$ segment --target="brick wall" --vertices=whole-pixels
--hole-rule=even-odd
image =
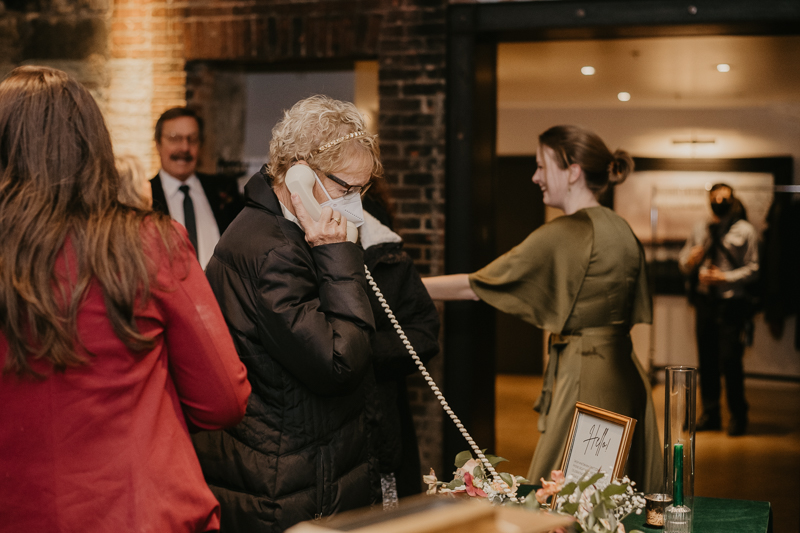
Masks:
[[[182,9],[175,7],[177,3],[167,0],[114,0],[109,23],[111,31],[110,35],[108,68],[111,81],[107,106],[106,119],[109,126],[117,153],[130,153],[140,155],[152,174],[160,167],[154,148],[153,135],[155,122],[162,112],[171,107],[185,105],[185,80],[183,38]]]
[[[110,0],[78,0],[74,1],[56,0],[6,0],[0,3],[0,76],[4,76],[12,69],[23,64],[47,65],[67,71],[79,80],[91,91],[102,107],[107,99],[109,81],[107,65]]]
[[[183,19],[184,55],[188,63],[187,95],[189,102],[212,116],[218,115],[214,108],[222,102],[213,96],[220,84],[235,81],[235,71],[295,68],[322,63],[377,59],[379,66],[379,133],[386,176],[397,204],[397,223],[407,249],[423,275],[443,273],[445,119],[445,84],[446,0],[342,0],[321,2],[273,1],[216,1],[187,1]],[[442,411],[420,376],[412,376],[410,391],[424,468],[431,466],[442,472]],[[222,152],[235,153],[233,147],[205,146],[205,160],[221,156]],[[430,369],[435,379],[441,380],[444,357],[436,357]]]

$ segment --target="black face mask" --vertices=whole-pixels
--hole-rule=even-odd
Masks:
[[[729,214],[731,210],[732,204],[730,199],[725,199],[719,203],[711,203],[711,208],[713,212],[716,216],[721,218]]]

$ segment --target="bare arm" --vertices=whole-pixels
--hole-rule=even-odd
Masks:
[[[451,301],[454,300],[479,300],[479,298],[471,288],[467,274],[456,274],[452,275],[439,276],[423,278],[422,280],[429,294],[433,300]]]

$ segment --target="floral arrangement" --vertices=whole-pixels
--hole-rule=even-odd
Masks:
[[[640,514],[645,505],[645,500],[634,488],[635,483],[624,477],[620,481],[614,480],[601,488],[597,484],[606,474],[602,472],[587,472],[577,481],[568,481],[562,471],[553,471],[551,475],[552,481],[541,480],[543,487],[536,492],[536,500],[543,505],[549,497],[555,497],[555,508],[557,512],[571,515],[576,518],[575,529],[576,533],[626,533],[621,521],[631,513]]]
[[[523,477],[511,475],[505,472],[497,472],[504,483],[496,482],[486,471],[483,464],[474,458],[469,451],[463,451],[456,456],[455,461],[456,470],[452,482],[443,482],[438,480],[432,468],[429,475],[423,476],[423,480],[428,486],[427,494],[456,494],[463,493],[471,497],[486,498],[493,503],[501,504],[511,501],[520,485],[529,481]],[[489,454],[482,450],[489,463],[494,467],[507,459]],[[506,488],[510,488],[510,492],[506,492]]]
[[[568,480],[561,471],[552,471],[550,482],[541,478],[542,488],[537,490],[534,497],[517,498],[518,489],[524,484],[530,484],[527,479],[504,472],[497,472],[504,483],[496,482],[488,475],[480,461],[476,460],[468,450],[456,455],[454,478],[449,482],[439,481],[433,469],[423,479],[428,486],[427,494],[446,494],[485,498],[494,504],[507,505],[516,505],[531,509],[549,508],[548,500],[555,497],[555,511],[576,517],[574,527],[575,533],[626,533],[621,521],[631,513],[640,514],[645,505],[645,499],[634,489],[635,483],[625,477],[620,480],[614,480],[604,486],[597,484],[606,474],[602,472],[588,472],[576,481]],[[486,460],[494,467],[507,459],[485,453]]]

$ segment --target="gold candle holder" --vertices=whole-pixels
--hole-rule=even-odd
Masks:
[[[666,507],[672,503],[673,499],[670,495],[659,493],[655,493],[653,494],[648,494],[644,496],[646,503],[645,509],[646,517],[646,524],[649,526],[659,528],[663,527],[664,523],[664,514]]]

